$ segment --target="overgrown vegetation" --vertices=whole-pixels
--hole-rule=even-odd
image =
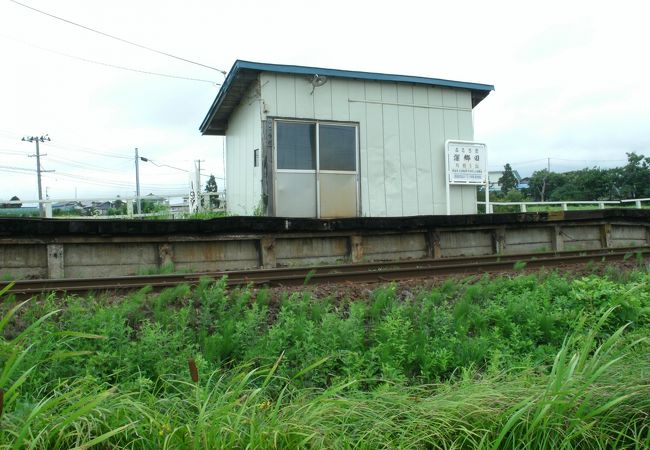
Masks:
[[[557,201],[602,201],[641,198],[650,198],[650,158],[633,152],[627,154],[627,165],[606,169],[594,167],[560,173],[550,171],[546,169],[535,171],[531,176],[528,182],[528,187],[520,190],[514,189],[516,184],[512,170],[509,164],[505,164],[503,177],[500,181],[501,191],[490,193],[492,201],[518,202]],[[484,192],[479,192],[479,200],[484,200]]]
[[[543,170],[535,172],[531,177],[529,184],[528,194],[536,201],[545,199],[549,201],[592,200],[612,200],[650,197],[650,158],[633,152],[627,154],[628,161],[625,166],[606,169],[596,167],[563,173],[556,173]]]
[[[605,276],[589,276],[573,280],[554,273],[447,283],[419,292],[388,285],[375,290],[366,298],[345,299],[317,298],[307,290],[279,294],[242,288],[227,293],[224,281],[177,287],[154,295],[146,289],[119,300],[91,296],[56,299],[53,295],[18,307],[7,301],[2,322],[0,386],[4,391],[4,410],[0,419],[0,448],[86,448],[94,443],[113,448],[503,448],[648,448],[650,444],[650,346],[646,339],[650,326],[650,270],[630,272],[611,271]]]

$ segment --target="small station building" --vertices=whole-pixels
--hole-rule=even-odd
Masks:
[[[491,85],[421,77],[250,62],[236,60],[200,127],[201,134],[226,136],[227,209],[238,216],[258,214],[281,217],[312,217],[316,218],[404,216],[446,214],[445,143],[448,139],[473,141],[474,136],[472,110],[495,88]],[[450,193],[451,214],[476,214],[476,186],[452,185]]]

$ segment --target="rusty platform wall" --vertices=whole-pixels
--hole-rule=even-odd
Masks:
[[[70,220],[50,219],[0,219],[0,276],[4,279],[45,278],[75,278],[145,274],[163,271],[208,271],[331,264],[346,262],[396,261],[413,259],[510,254],[639,246],[650,245],[650,211],[627,209],[542,213],[342,219],[330,220],[257,217],[229,217],[211,220],[181,221]]]

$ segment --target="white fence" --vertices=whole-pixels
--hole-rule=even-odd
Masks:
[[[157,211],[146,213],[137,213],[137,198],[133,197],[125,198],[117,196],[113,197],[73,199],[19,200],[14,201],[8,200],[0,202],[4,209],[20,210],[19,215],[40,215],[47,218],[65,218],[104,219],[108,218],[115,219],[126,219],[156,217],[164,217],[181,218],[189,216],[189,206],[188,197],[176,194],[163,194],[159,195],[149,195],[139,198],[141,206],[153,202]],[[224,191],[215,193],[202,192],[200,195],[198,212],[225,212],[226,208]],[[218,197],[219,206],[211,206],[211,197]],[[126,214],[115,214],[115,210],[126,209]],[[2,214],[3,208],[0,208],[0,217],[6,217],[11,216]],[[55,211],[63,211],[59,214],[55,214]],[[74,214],[75,210],[80,214]]]
[[[490,200],[487,213],[494,213],[494,206],[518,206],[521,213],[522,212],[528,212],[528,206],[560,206],[562,210],[567,211],[570,205],[578,205],[582,206],[597,205],[597,209],[604,209],[609,205],[616,205],[622,207],[627,207],[627,204],[633,203],[635,208],[642,208],[644,202],[650,202],[650,198],[644,198],[640,199],[631,199],[607,201],[566,201],[544,202],[491,202]],[[486,202],[478,200],[477,205],[481,205],[485,206]]]
[[[24,212],[32,210],[33,215],[38,215],[40,202],[43,206],[43,217],[49,217],[99,219],[105,218],[124,219],[155,217],[164,217],[181,218],[189,216],[189,205],[187,196],[180,196],[176,194],[166,194],[162,195],[140,197],[141,202],[156,202],[160,206],[158,211],[147,213],[137,213],[136,198],[126,198],[114,197],[83,199],[63,199],[31,200],[5,201],[0,199],[0,204],[6,208],[15,205]],[[529,207],[559,207],[564,211],[569,210],[571,206],[588,206],[592,205],[600,209],[608,207],[626,207],[643,208],[646,203],[650,208],[650,198],[607,201],[565,201],[543,202],[489,202],[487,213],[494,213],[495,207],[504,206],[517,206],[520,212],[527,212]],[[225,192],[207,193],[203,192],[200,212],[226,212]],[[110,203],[110,209],[122,208],[118,201],[126,206],[126,214],[109,214],[105,204]],[[209,197],[217,196],[219,200],[219,207],[210,207]],[[70,214],[75,210],[84,210],[88,214]],[[60,215],[53,214],[58,209],[66,212]],[[486,202],[478,200],[477,205],[481,205],[485,208]],[[2,214],[2,208],[0,208],[0,217],[9,217]],[[30,207],[21,207],[18,205],[37,205]],[[173,199],[179,200],[174,204]]]

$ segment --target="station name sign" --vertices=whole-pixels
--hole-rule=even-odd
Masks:
[[[451,140],[446,142],[447,174],[447,179],[449,184],[457,184],[482,185],[486,183],[488,175],[487,168],[487,146],[483,143],[463,141],[455,141]]]
[[[472,141],[454,140],[447,140],[445,143],[445,161],[446,181],[445,185],[446,195],[446,205],[447,215],[450,215],[452,211],[451,196],[451,185],[485,186],[485,211],[490,212],[489,195],[489,183],[487,167],[487,148],[486,144]]]

